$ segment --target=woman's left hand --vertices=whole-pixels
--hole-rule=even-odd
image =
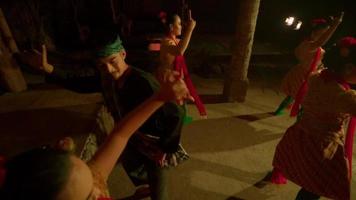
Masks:
[[[161,87],[159,92],[158,93],[158,97],[160,100],[167,101],[176,101],[181,105],[183,104],[185,100],[189,100],[194,101],[194,99],[190,94],[186,86],[179,73],[175,71],[171,70],[166,70],[165,72],[160,79]]]

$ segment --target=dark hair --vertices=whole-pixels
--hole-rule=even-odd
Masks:
[[[4,184],[0,191],[1,198],[5,200],[45,199],[48,200],[55,199],[60,191],[63,189],[69,178],[70,172],[72,168],[72,164],[70,160],[70,153],[62,150],[47,148],[39,148],[23,153],[11,159],[5,164],[6,174]]]
[[[170,25],[174,24],[174,23],[176,19],[176,17],[180,17],[179,16],[178,14],[169,14],[164,17],[165,23],[161,22],[163,23],[165,33],[169,33],[170,29]],[[161,21],[163,21],[162,19],[161,17]]]
[[[311,24],[310,27],[311,25],[310,30],[313,31],[314,31],[326,28],[329,26],[330,26],[331,21],[329,19],[325,19],[321,18],[319,19],[313,19],[310,24]]]
[[[329,19],[325,19],[322,18],[318,19],[313,19],[310,23],[306,23],[306,25],[303,29],[302,32],[302,36],[305,38],[309,38],[314,31],[320,30],[329,27],[331,22]]]
[[[332,46],[328,51],[326,51],[323,61],[325,65],[328,69],[329,70],[337,74],[342,75],[347,69],[348,71],[348,64],[352,64],[356,66],[356,44],[349,47],[348,46],[349,53],[346,57],[341,55],[340,52],[340,47],[336,45]]]
[[[97,23],[93,23],[92,25],[91,23],[91,30],[92,30],[90,39],[91,47],[94,51],[114,42],[119,34],[119,31],[118,26],[112,23],[100,23],[102,24]]]

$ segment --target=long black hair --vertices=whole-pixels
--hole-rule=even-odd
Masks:
[[[308,24],[307,22],[305,26],[302,30],[302,33],[303,39],[308,38],[310,38],[312,33],[315,31],[316,31],[327,28],[328,27],[331,25],[331,19],[327,18],[328,19],[320,18],[319,18],[311,20]]]
[[[0,191],[0,195],[1,199],[6,200],[44,199],[49,200],[56,199],[57,195],[64,187],[68,180],[72,168],[72,164],[70,158],[70,153],[66,151],[54,149],[46,147],[42,147],[31,150],[14,157],[8,161],[5,165],[6,174],[4,183]]]
[[[170,32],[170,26],[173,25],[177,17],[179,17],[179,15],[174,13],[175,14],[166,14],[164,11],[163,13],[165,14],[161,14],[160,12],[160,16],[159,16],[163,27],[164,33],[167,34]]]
[[[91,34],[90,40],[91,44],[91,48],[95,50],[101,48],[106,45],[110,44],[116,40],[118,35],[119,35],[119,30],[117,26],[117,25],[114,24],[109,22],[105,23],[94,22],[90,25],[91,31],[92,29]]]

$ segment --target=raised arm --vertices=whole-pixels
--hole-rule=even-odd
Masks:
[[[321,35],[318,40],[313,42],[312,45],[314,48],[318,48],[326,44],[331,37],[334,33],[339,25],[342,21],[343,20],[344,12],[341,12],[340,16],[333,18],[332,24],[331,25],[326,32]]]
[[[17,56],[21,63],[25,64],[36,70],[46,73],[46,81],[60,85],[67,89],[77,92],[82,93],[86,93],[101,92],[101,84],[100,75],[92,63],[82,64],[79,65],[77,64],[72,67],[63,66],[58,64],[53,65],[48,62],[48,58],[46,46],[42,44],[42,51],[33,50],[26,52],[21,53]]]
[[[185,52],[189,44],[192,34],[193,31],[196,25],[196,21],[192,18],[191,14],[191,10],[189,10],[188,13],[188,20],[187,24],[186,29],[183,35],[183,39],[181,40],[177,46],[177,51],[178,55],[183,55]]]
[[[129,139],[134,133],[158,108],[162,106],[165,101],[174,100],[182,101],[184,99],[191,99],[187,89],[184,83],[181,79],[178,79],[170,77],[171,79],[164,84],[162,84],[160,91],[156,94],[147,100],[127,115],[120,121],[116,125],[112,132],[101,146],[90,162],[92,164],[99,170],[106,180],[115,165],[118,159],[126,145]]]
[[[171,40],[169,40],[163,41],[163,45],[162,48],[166,49],[164,50],[173,55],[183,55],[185,52],[188,46],[194,29],[196,24],[196,22],[191,16],[191,12],[189,9],[189,13],[187,25],[185,28],[185,30],[182,36],[182,40],[177,44],[175,44],[175,42]]]

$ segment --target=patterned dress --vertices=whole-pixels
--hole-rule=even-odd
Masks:
[[[315,56],[316,50],[317,52],[317,48],[313,48],[310,41],[306,40],[305,40],[296,48],[295,53],[296,56],[299,62],[299,64],[298,64],[291,69],[286,75],[282,81],[282,90],[285,94],[294,98],[295,99],[299,89],[303,82],[307,77],[312,62]],[[322,49],[321,56],[322,54],[321,58],[317,63],[318,69],[320,69],[322,65],[321,61],[324,53],[326,52]]]
[[[316,194],[330,198],[340,200],[350,200],[350,177],[348,165],[344,150],[345,130],[344,132],[345,124],[349,119],[351,115],[356,115],[356,91],[352,90],[347,90],[335,81],[324,81],[319,73],[311,77],[309,81],[309,90],[303,103],[304,111],[302,118],[287,130],[283,137],[277,146],[273,162],[273,166],[281,171],[287,178],[309,191]]]

